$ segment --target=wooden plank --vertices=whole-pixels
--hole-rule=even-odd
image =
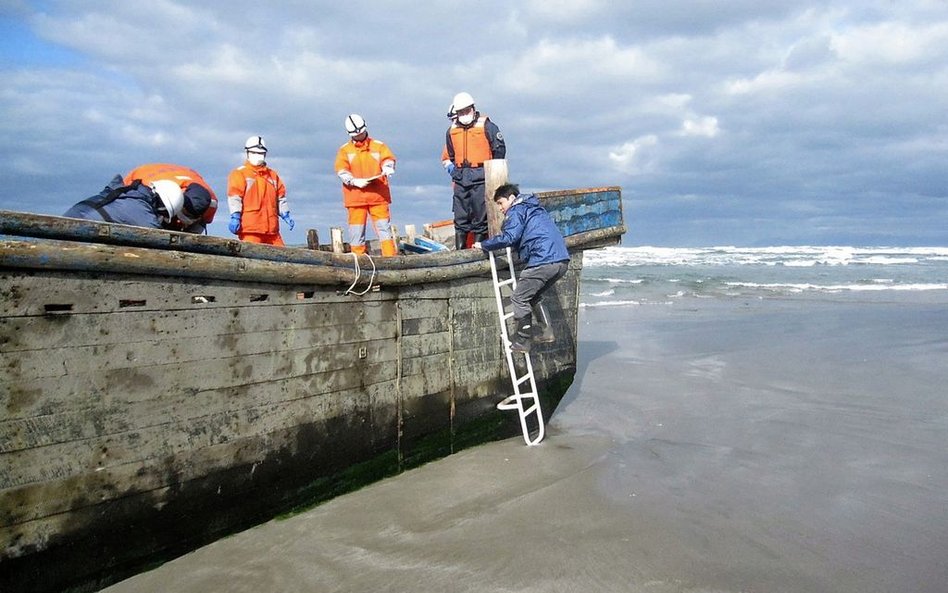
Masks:
[[[264,462],[275,451],[297,449],[299,444],[293,430],[279,427],[270,432],[263,432],[211,444],[207,447],[166,451],[163,456],[143,461],[139,459],[86,470],[58,480],[34,482],[0,490],[0,516],[3,525],[19,523],[85,506],[95,505],[114,497],[146,493],[175,484],[182,484],[230,467]],[[339,409],[337,416],[364,416],[375,408],[392,406],[391,398],[396,384],[391,381],[366,388],[340,393],[340,400],[347,407]],[[294,402],[292,407],[287,406],[287,413],[295,418],[316,418],[323,403],[320,399],[309,398]],[[302,427],[315,420],[292,425]]]
[[[319,250],[320,246],[318,232],[316,229],[307,229],[307,248],[313,250]]]
[[[390,338],[396,334],[395,323],[383,320],[379,322],[367,322],[354,325],[301,328],[292,327],[281,330],[232,333],[215,336],[200,336],[184,339],[179,336],[141,336],[134,342],[89,344],[71,347],[34,346],[19,345],[8,352],[33,351],[34,355],[15,357],[13,366],[0,369],[0,384],[49,377],[60,377],[87,372],[103,372],[177,362],[210,361],[278,352],[287,357],[304,356],[309,359],[330,360],[347,345],[358,345],[369,341]],[[433,319],[426,323],[412,319],[409,327],[435,331],[440,320]]]
[[[333,227],[330,229],[331,241],[331,245],[333,253],[340,254],[345,253],[343,234],[342,228],[337,227]]]
[[[206,374],[208,380],[200,390],[192,388],[172,390],[172,384],[153,393],[122,397],[103,393],[102,397],[83,397],[81,403],[68,401],[44,415],[9,417],[0,422],[0,453],[120,432],[149,425],[202,416],[212,411],[249,408],[267,403],[275,404],[296,399],[302,395],[288,390],[261,390],[255,384],[257,377],[239,375],[216,375],[212,372]],[[381,374],[384,381],[390,379],[395,367],[395,344],[390,340],[380,340],[366,343],[367,359],[355,360],[355,353],[336,354],[330,346],[315,356],[297,357],[283,364],[283,372],[270,375],[273,380],[320,376],[327,372],[340,377],[348,373],[358,373],[353,382],[369,385],[379,381],[374,375]]]
[[[396,307],[395,301],[386,301],[369,307],[351,303],[327,306],[316,303],[283,307],[269,307],[251,306],[209,309],[198,312],[177,310],[158,312],[128,311],[111,315],[82,314],[0,318],[0,332],[6,339],[0,341],[0,352],[13,352],[54,348],[66,344],[79,346],[132,343],[146,339],[168,337],[175,338],[215,337],[280,330],[314,330],[334,326],[338,327],[394,323]]]
[[[34,364],[17,357],[17,363],[0,368],[0,393],[8,392],[15,386],[20,389],[29,389],[34,380],[42,380],[47,376],[60,376],[58,370],[81,377],[84,372],[107,374],[117,371],[158,368],[163,371],[170,364],[200,362],[211,365],[232,364],[242,356],[261,356],[257,360],[264,362],[275,356],[287,359],[297,356],[312,358],[315,350],[324,346],[332,346],[352,352],[365,342],[396,337],[395,322],[378,322],[340,326],[332,326],[311,330],[259,331],[225,334],[216,345],[212,337],[200,337],[187,344],[172,336],[128,343],[115,345],[97,344],[78,346],[74,349],[60,348],[50,350],[48,355],[42,347],[23,349],[28,353],[37,352],[36,356],[53,362],[57,372],[43,372],[29,373]],[[202,356],[199,348],[202,343],[217,346],[211,355]],[[100,365],[96,359],[100,356],[108,356]],[[86,353],[92,354],[94,358],[84,357]]]
[[[452,359],[450,351],[440,354],[433,354],[424,358],[405,358],[402,362],[402,376],[409,376],[414,374],[433,373],[437,372],[444,375],[446,381],[450,384],[452,375],[451,366]],[[412,396],[403,390],[404,397],[410,397]]]
[[[411,286],[399,289],[399,297],[398,308],[403,319],[424,318],[438,317],[443,318],[447,316],[449,295],[447,291],[431,291],[427,292],[411,290]],[[429,298],[421,298],[422,293]]]
[[[508,182],[508,165],[506,159],[492,159],[484,162],[485,180],[485,196],[488,227],[488,235],[493,236],[499,234],[504,216],[498,205],[494,201],[493,197],[498,187]]]
[[[419,335],[424,335],[447,331],[448,327],[447,319],[443,317],[422,317],[418,318],[403,319],[401,333],[404,336]]]
[[[332,289],[324,288],[243,284],[210,281],[198,283],[178,278],[161,278],[145,279],[141,277],[121,276],[104,283],[101,277],[88,274],[65,275],[57,273],[36,273],[0,275],[7,289],[0,297],[0,313],[4,316],[54,316],[43,307],[47,303],[69,304],[69,310],[62,315],[82,313],[132,313],[186,310],[200,311],[237,306],[263,307],[284,305],[333,304],[361,305],[367,302],[397,299],[397,293],[389,290],[369,293],[357,298]]]
[[[403,336],[401,341],[402,357],[405,359],[416,357],[425,357],[450,351],[450,336],[449,332],[441,332],[436,334]]]
[[[221,357],[212,361],[207,359],[166,362],[171,355],[156,349],[139,366],[99,371],[93,363],[68,375],[68,382],[59,377],[34,378],[17,376],[4,367],[0,372],[0,406],[6,409],[8,418],[22,418],[49,414],[61,409],[75,409],[94,404],[97,397],[108,397],[111,402],[129,402],[166,398],[175,393],[195,393],[198,387],[235,387],[292,375],[303,376],[318,374],[321,366],[335,366],[334,370],[353,365],[363,347],[368,354],[371,341],[392,339],[395,334],[394,323],[379,327],[367,323],[313,335],[314,346],[324,345],[334,349],[331,357],[321,358],[313,346],[285,352],[278,350],[249,355]],[[280,339],[278,332],[270,332],[276,339]],[[253,334],[250,339],[258,339],[261,334]],[[372,349],[373,353],[385,351]]]
[[[187,449],[198,449],[245,435],[268,432],[274,428],[345,415],[350,412],[351,398],[334,397],[332,393],[351,390],[359,386],[393,381],[397,377],[393,364],[375,365],[376,378],[368,381],[362,369],[295,378],[255,385],[254,389],[266,394],[283,392],[312,394],[310,396],[274,404],[268,402],[257,406],[206,412],[199,416],[184,415],[169,422],[140,427],[112,434],[97,434],[90,438],[13,451],[0,455],[0,467],[7,466],[0,476],[0,489],[29,483],[55,480],[101,467],[148,459]],[[298,416],[297,407],[306,406],[308,416]]]
[[[452,293],[448,284],[419,284],[404,286],[399,286],[398,291],[401,306],[414,305],[416,300],[435,300],[446,299],[450,297]]]

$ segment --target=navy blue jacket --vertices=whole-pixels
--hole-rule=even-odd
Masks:
[[[505,215],[500,234],[481,242],[482,250],[489,251],[510,247],[516,248],[521,261],[525,262],[525,267],[530,267],[569,260],[569,255],[562,235],[547,211],[541,206],[538,198],[533,194],[522,194],[514,202]]]
[[[67,217],[103,221],[143,227],[162,228],[163,219],[156,213],[156,205],[160,203],[160,198],[146,185],[124,186],[122,175],[116,175],[108,185],[98,194],[76,204],[63,214]]]

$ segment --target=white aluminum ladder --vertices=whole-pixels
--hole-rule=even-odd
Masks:
[[[511,291],[516,288],[517,281],[513,264],[511,248],[507,247],[506,258],[510,276],[503,280],[499,278],[497,260],[493,251],[489,252],[493,283],[502,341],[514,393],[497,404],[498,410],[518,410],[524,441],[529,446],[538,445],[545,436],[545,427],[534,375],[530,352],[523,352],[525,371],[524,375],[519,375],[514,360],[514,354],[511,350],[511,342],[508,335],[507,321],[514,316],[513,312],[507,312],[502,289],[509,286]],[[529,422],[531,416],[535,416],[535,422],[538,428],[535,436],[531,437]]]

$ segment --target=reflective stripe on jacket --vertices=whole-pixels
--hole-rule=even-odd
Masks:
[[[347,171],[355,178],[367,179],[381,175],[382,167],[386,162],[395,162],[395,156],[385,143],[371,138],[367,138],[361,142],[348,142],[340,147],[335,160],[335,170],[336,174]],[[391,194],[388,177],[383,176],[371,182],[364,188],[358,188],[344,183],[342,189],[345,207],[368,206],[391,203]]]
[[[243,165],[233,170],[228,177],[227,194],[229,198],[237,198],[241,203],[241,231],[246,233],[279,234],[279,202],[286,194],[285,186],[276,171],[264,165],[255,167],[246,161]]]

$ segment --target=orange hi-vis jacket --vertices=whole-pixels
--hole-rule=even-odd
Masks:
[[[395,156],[386,144],[378,140],[368,137],[361,142],[349,141],[340,147],[335,160],[335,171],[337,175],[344,171],[348,171],[355,178],[365,179],[380,176],[371,182],[364,188],[359,188],[344,184],[342,189],[345,207],[357,207],[391,203],[391,194],[388,177],[381,175],[383,165],[387,162],[395,162]]]
[[[157,180],[172,180],[179,183],[183,192],[191,183],[196,183],[207,189],[211,197],[211,204],[202,217],[204,223],[212,222],[218,207],[218,200],[215,193],[208,183],[195,170],[181,165],[166,163],[151,163],[138,166],[127,174],[123,181],[127,186],[137,179],[147,186]]]
[[[228,177],[227,192],[229,201],[233,203],[235,198],[242,203],[241,233],[279,235],[279,200],[285,196],[286,188],[276,171],[265,165],[255,166],[246,161],[243,165],[233,170]]]
[[[456,166],[460,167],[464,166],[479,167],[483,165],[484,161],[494,158],[491,143],[485,128],[488,121],[487,116],[481,115],[473,124],[468,127],[461,126],[455,122],[450,126],[448,142],[451,144],[452,150],[450,154],[447,143],[442,152],[441,160],[453,160]],[[497,156],[502,158],[502,154]]]

